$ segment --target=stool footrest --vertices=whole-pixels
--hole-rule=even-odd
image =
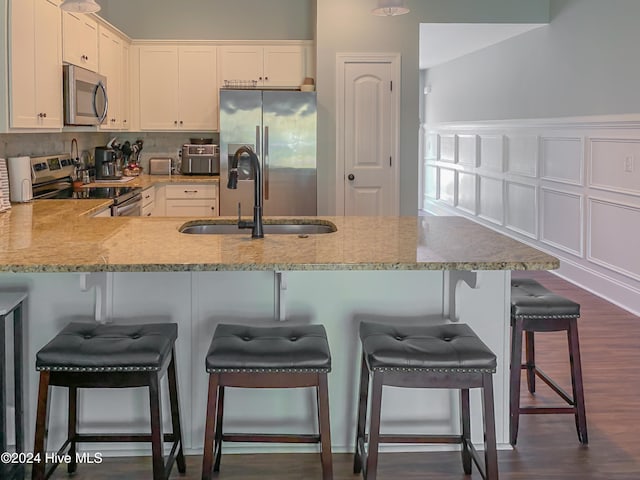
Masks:
[[[150,434],[119,434],[76,434],[74,438],[76,442],[82,443],[83,442],[106,442],[104,443],[113,442],[151,442],[152,438]],[[163,441],[167,443],[170,442],[178,442],[179,440],[172,434],[163,434]]]
[[[320,436],[311,434],[258,434],[236,433],[228,433],[222,435],[222,440],[230,442],[254,442],[277,443],[320,443]]]
[[[379,443],[395,443],[418,444],[461,444],[464,438],[460,435],[405,435],[383,434],[379,434]]]
[[[577,410],[573,407],[533,407],[520,407],[520,414],[556,414],[554,413],[563,414],[575,414]]]

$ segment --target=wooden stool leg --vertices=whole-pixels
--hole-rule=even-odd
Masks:
[[[575,418],[577,431],[580,443],[584,444],[588,444],[588,440],[586,416],[586,412],[584,398],[583,379],[582,374],[578,332],[577,323],[577,319],[571,319],[569,328],[567,333],[568,337],[569,351],[571,372],[573,393],[573,400],[576,410]]]
[[[78,390],[74,387],[69,387],[68,390],[68,406],[69,410],[68,415],[68,439],[70,442],[69,454],[71,459],[67,466],[68,473],[71,474],[77,470],[77,463],[76,459],[77,445],[76,439],[77,431],[77,408],[78,410],[77,400]]]
[[[46,449],[46,441],[48,424],[49,402],[49,387],[50,371],[42,371],[40,375],[37,409],[34,448],[34,457],[39,457],[40,461],[33,464],[32,469],[32,480],[45,480],[45,471],[46,465],[45,461]]]
[[[222,447],[224,404],[225,386],[218,386],[218,402],[216,420],[215,438],[213,450],[215,454],[215,460],[213,470],[215,472],[219,472],[220,468]]]
[[[319,425],[319,430],[321,445],[321,460],[323,476],[323,480],[333,480],[331,441],[330,423],[327,373],[320,373],[318,376],[319,385],[318,386],[318,403]]]
[[[535,393],[535,353],[534,332],[527,331],[525,332],[526,350],[526,363],[527,379],[528,389],[531,394]]]
[[[514,318],[512,327],[510,371],[510,380],[509,384],[510,392],[510,444],[516,446],[519,423],[520,403],[520,387],[521,375],[523,319]]]
[[[380,372],[373,372],[373,378],[371,408],[369,427],[369,436],[367,462],[364,479],[367,480],[376,480],[377,472],[378,456],[381,409],[382,397],[383,377],[384,373]]]
[[[482,390],[484,431],[485,465],[485,480],[498,480],[498,466],[496,441],[495,422],[494,403],[492,374],[485,373],[483,376],[483,386]]]
[[[369,382],[369,372],[364,355],[362,355],[359,393],[359,398],[357,418],[357,427],[355,443],[353,473],[357,474],[362,471],[362,456],[360,451],[360,447],[364,453],[366,416],[368,398]]]
[[[466,475],[470,475],[472,472],[472,457],[468,446],[471,444],[470,421],[470,410],[469,389],[460,389],[461,427],[463,440],[461,453],[463,468]]]
[[[172,357],[167,371],[170,401],[172,424],[172,429],[174,440],[180,442],[179,448],[177,452],[176,459],[177,468],[180,473],[186,473],[186,465],[183,450],[183,441],[181,429],[179,399],[179,393],[177,381],[175,347],[172,351]]]
[[[165,468],[163,448],[164,434],[163,436],[162,414],[161,403],[160,380],[158,372],[153,372],[149,374],[149,396],[150,406],[151,428],[152,453],[153,473],[153,480],[165,480]]]
[[[209,374],[209,382],[208,397],[206,419],[204,444],[203,463],[201,476],[202,480],[208,480],[211,478],[213,463],[215,427],[217,413],[219,376],[218,374]]]

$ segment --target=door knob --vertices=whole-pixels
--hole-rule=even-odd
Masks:
[[[352,174],[349,174],[347,178],[348,178],[349,181],[353,181],[355,178],[356,177]]]

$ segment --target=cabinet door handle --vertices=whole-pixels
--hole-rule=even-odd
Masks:
[[[198,190],[184,190],[184,193],[198,193]]]

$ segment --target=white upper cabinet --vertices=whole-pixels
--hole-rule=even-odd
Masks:
[[[63,12],[62,17],[63,21],[62,25],[63,47],[63,61],[96,72],[98,71],[98,26],[96,20],[89,16],[84,14],[67,12]]]
[[[256,81],[258,87],[296,87],[302,84],[306,73],[305,47],[300,45],[238,45],[221,47],[219,69],[220,85],[224,86],[224,81]]]
[[[217,47],[199,45],[187,46],[165,45],[146,45],[139,48],[139,74],[140,124],[141,130],[168,130],[207,131],[218,130],[218,94],[216,74],[217,58]]]
[[[128,79],[124,79],[128,64],[123,57],[125,53],[128,55],[127,43],[125,39],[101,25],[99,27],[99,73],[107,77],[108,111],[106,119],[100,128],[103,130],[121,130],[127,128],[128,118],[128,104],[128,97],[125,93],[128,89]]]
[[[11,0],[9,15],[9,81],[9,127],[14,128],[61,128],[63,121],[62,94],[61,13],[56,0]]]

